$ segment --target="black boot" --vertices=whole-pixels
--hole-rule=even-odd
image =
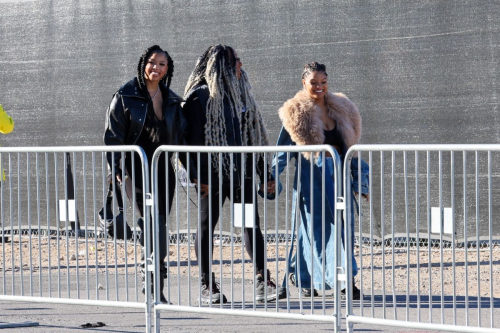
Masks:
[[[353,297],[353,300],[360,300],[361,296],[361,292],[359,288],[356,287],[354,278],[353,277],[352,286],[353,284],[353,289],[352,293]],[[342,300],[345,300],[347,296],[346,293],[346,288],[345,288],[341,290],[341,296]]]
[[[167,277],[166,267],[165,267],[163,263],[161,263],[160,270],[160,300],[159,300],[161,304],[171,304],[164,295],[163,293],[164,287],[164,281]],[[146,277],[145,273],[144,264],[141,264],[142,267],[140,273],[141,273],[142,287],[142,293],[145,294],[146,290],[145,285]],[[154,297],[154,276],[152,277],[151,286],[151,292]]]
[[[160,265],[160,303],[165,304],[171,304],[164,295],[163,291],[164,289],[164,282],[167,277],[167,273],[166,268],[163,262],[161,262]]]

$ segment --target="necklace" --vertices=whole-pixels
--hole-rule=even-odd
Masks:
[[[158,87],[157,90],[153,97],[150,99],[154,100],[158,93],[160,89],[158,85]]]

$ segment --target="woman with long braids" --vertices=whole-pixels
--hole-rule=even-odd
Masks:
[[[107,111],[106,125],[103,142],[107,145],[138,145],[144,150],[150,162],[154,152],[160,145],[183,145],[186,122],[182,114],[181,104],[182,99],[169,88],[172,80],[174,68],[173,60],[168,53],[157,45],[153,45],[144,51],[137,66],[137,77],[124,84],[114,95]],[[168,193],[165,187],[166,179],[175,179],[175,173],[170,163],[165,163],[165,158],[159,159],[158,174],[159,196],[158,200],[159,218],[157,222],[160,232],[160,267],[163,277],[167,275],[164,266],[164,260],[167,255],[167,247],[165,217],[170,210],[175,186],[175,181],[168,181]],[[144,216],[142,197],[142,170],[140,158],[135,155],[135,174],[132,175],[132,160],[130,154],[126,154],[125,161],[126,175],[135,177],[136,202],[142,216]],[[111,154],[107,155],[109,165],[114,162],[114,178],[118,183],[122,183],[121,158],[121,153],[116,153],[113,160]],[[167,302],[163,294],[163,278],[160,278],[161,302]],[[143,218],[138,223],[144,233]],[[144,245],[144,237],[141,237],[141,245]],[[168,211],[165,203],[168,198]],[[143,282],[145,275],[142,270]],[[128,197],[132,201],[132,194]],[[143,292],[145,288],[143,283]]]
[[[277,179],[286,166],[288,158],[295,158],[296,164],[292,211],[292,235],[298,227],[297,249],[294,256],[290,255],[291,279],[294,284],[301,287],[302,296],[311,297],[312,292],[317,297],[317,289],[323,289],[323,271],[325,275],[325,289],[331,289],[335,284],[334,275],[336,267],[334,260],[334,244],[335,236],[334,216],[336,201],[334,197],[333,159],[328,152],[323,160],[323,154],[312,154],[306,151],[300,157],[298,153],[279,153],[274,156],[272,168],[272,178]],[[341,157],[342,162],[345,154],[350,147],[358,142],[361,136],[361,116],[356,106],[342,93],[333,93],[328,91],[328,76],[325,65],[313,62],[304,66],[302,77],[303,89],[298,92],[279,109],[279,116],[283,125],[277,142],[277,146],[298,145],[312,145],[327,144],[332,146]],[[362,162],[362,195],[368,199],[368,172],[366,163]],[[276,188],[275,180],[271,180],[267,185],[268,193],[274,193]],[[353,299],[360,299],[360,290],[353,284]],[[358,160],[354,157],[352,170],[357,173]],[[355,192],[358,188],[358,178],[355,174],[353,186]],[[353,256],[353,276],[357,275],[357,266]],[[342,265],[345,269],[345,250],[341,257]],[[323,253],[323,228],[325,237],[325,253]],[[322,197],[323,180],[325,185],[325,197]],[[326,176],[322,177],[324,165]],[[354,218],[350,222],[354,228]],[[314,258],[311,263],[311,250]],[[323,270],[323,257],[326,263]],[[297,186],[299,178],[301,186]],[[345,295],[345,287],[341,292]],[[323,222],[323,207],[325,207]],[[311,162],[313,166],[311,173]]]
[[[247,74],[242,68],[242,63],[234,49],[225,45],[215,45],[209,47],[198,60],[186,86],[184,96],[186,101],[183,110],[190,129],[186,138],[187,144],[202,146],[264,146],[269,144],[262,117],[254,100]],[[212,236],[220,214],[219,207],[227,198],[234,203],[254,204],[255,228],[244,228],[246,250],[255,265],[256,276],[255,295],[257,301],[268,301],[286,297],[286,291],[282,288],[277,289],[275,283],[271,280],[269,271],[264,271],[265,259],[265,245],[259,223],[259,218],[254,190],[255,182],[252,176],[253,154],[234,154],[232,162],[229,154],[223,154],[221,159],[218,154],[201,154],[197,162],[197,154],[191,154],[191,180],[197,184],[201,199],[200,205],[201,227],[197,232],[195,243],[195,249],[200,268],[201,290],[200,301],[206,303],[226,303],[226,297],[222,294],[214,275],[210,270],[210,243],[214,241]],[[257,171],[262,183],[265,179],[264,174],[263,155],[257,155]],[[200,180],[197,171],[198,162],[200,167]],[[222,173],[222,179],[219,179],[219,169]]]

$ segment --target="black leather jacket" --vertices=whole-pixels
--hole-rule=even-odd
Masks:
[[[105,132],[104,133],[104,145],[135,145],[142,131],[147,113],[149,100],[141,94],[136,77],[122,86],[114,95],[107,111]],[[184,138],[187,124],[186,120],[183,116],[181,106],[182,99],[172,91],[170,89],[166,103],[165,119],[167,130],[167,145],[180,145],[184,144]],[[115,153],[115,170],[120,170],[120,157],[121,153]],[[161,83],[161,92],[165,95],[167,87]],[[111,154],[107,154],[108,162],[111,167]]]

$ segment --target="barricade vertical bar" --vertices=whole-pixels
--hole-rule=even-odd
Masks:
[[[242,274],[242,307],[244,310],[246,306],[245,303],[245,287],[244,283],[245,279],[245,245],[246,241],[244,235],[244,227],[246,222],[245,219],[246,214],[245,210],[245,206],[246,205],[242,204],[242,219],[241,238]],[[241,190],[240,195],[241,199],[241,203],[245,203],[245,172],[244,157],[243,153],[240,153],[240,168],[241,166],[240,180]],[[252,295],[253,304],[255,304],[255,282],[252,289]]]
[[[219,273],[221,284],[220,282],[220,287],[221,301],[219,307],[223,308],[223,285],[222,280],[223,276],[223,272],[222,267],[223,269],[222,246],[222,222],[223,224],[222,204],[223,198],[222,194],[223,190],[222,186],[223,182],[223,171],[222,167],[224,156],[219,152],[219,181],[218,185],[219,191],[218,190],[219,196],[219,219],[218,217],[219,225],[219,264]]]
[[[257,244],[256,237],[256,227],[255,219],[258,214],[257,190],[256,186],[257,174],[256,170],[258,161],[256,153],[252,153],[252,157],[253,161],[252,166],[252,203],[254,208],[254,217],[252,233],[253,241],[253,253],[254,281],[256,281],[256,264],[257,260],[256,253]],[[263,235],[264,253],[264,265],[263,270],[264,285],[267,286],[268,277],[267,270],[267,257],[268,253],[267,248],[267,216],[266,195],[267,191],[265,182],[263,185],[263,192],[264,196],[263,201],[264,206],[263,209],[263,227],[264,231]],[[268,302],[267,298],[268,294],[267,288],[264,288],[264,308],[266,312],[268,308]],[[263,177],[266,177],[265,174],[267,168],[264,165],[264,170],[260,170],[261,172],[264,171]],[[259,229],[260,227],[260,218],[259,216]],[[261,179],[259,177],[258,182],[260,183]],[[262,229],[261,232],[262,235]],[[276,301],[277,302],[277,296]]]
[[[17,155],[17,182],[18,204],[17,206],[18,210],[18,218],[19,240],[19,251],[20,269],[21,291],[21,295],[24,296],[24,288],[23,267],[22,244],[22,227],[21,223],[22,219],[21,214],[21,175],[20,170],[21,160],[21,156],[19,152]],[[14,266],[13,267],[14,272]]]
[[[122,168],[122,175],[124,175],[122,179],[122,202],[123,218],[122,225],[124,245],[124,265],[125,295],[125,299],[128,303],[129,299],[128,284],[128,251],[127,242],[128,238],[127,227],[126,201],[127,191],[127,176],[125,164],[125,156],[122,152],[122,158],[121,162]],[[115,274],[118,278],[118,267],[115,271]],[[130,206],[135,207],[135,202],[132,202]],[[131,188],[130,191],[135,192],[135,188]],[[115,255],[118,251],[118,248],[115,248]],[[130,156],[134,155],[134,152],[131,152]],[[135,174],[131,174],[132,178],[134,178]],[[117,264],[119,260],[115,260],[115,264]],[[118,292],[118,284],[117,286],[117,294]]]
[[[416,243],[417,251],[416,249],[417,285],[417,321],[420,322],[421,320],[421,311],[420,290],[420,244],[419,227],[420,229],[419,220],[419,210],[420,206],[419,197],[419,156],[418,151],[415,151],[415,205],[416,239]]]
[[[11,247],[12,251],[11,251],[12,273],[12,295],[15,295],[15,278],[14,273],[15,251],[13,251],[14,247],[14,228],[13,209],[12,188],[13,188],[12,183],[12,158],[10,152],[9,155],[9,173],[8,171],[9,177],[9,208],[10,228],[10,232],[11,238],[10,236]]]
[[[456,250],[455,223],[455,174],[454,153],[452,150],[450,155],[451,161],[451,185],[450,183],[451,191],[451,199],[452,221],[452,271],[453,281],[456,281],[456,277],[455,262],[456,262],[455,255]],[[457,284],[453,283],[453,324],[456,325],[456,285]]]
[[[230,286],[231,294],[231,309],[234,309],[234,244],[235,240],[234,229],[234,206],[230,204],[230,216],[231,224],[230,222],[231,234],[231,278]],[[234,169],[232,166],[230,169],[230,184],[234,184]],[[234,202],[234,186],[230,186],[230,203]],[[230,165],[233,166],[234,160],[234,153],[230,153]]]
[[[39,263],[38,261],[39,267],[39,294],[41,298],[42,296],[43,285],[42,278],[42,265],[41,250],[42,246],[41,235],[42,234],[41,219],[40,194],[40,187],[39,162],[38,153],[35,153],[36,175],[36,182],[37,204],[37,215],[38,237],[38,249]],[[0,164],[1,166],[1,161]]]
[[[311,196],[310,200],[311,210],[311,216],[309,228],[310,228],[311,246],[310,244],[311,259],[311,263],[314,263],[314,253],[313,246],[315,241],[314,234],[314,202],[313,179],[314,172],[313,165],[313,161],[309,162],[310,168],[309,169],[310,175],[310,189]],[[314,264],[310,265],[311,272],[310,274],[311,278],[310,287],[309,285],[310,291],[310,300],[311,314],[314,314],[314,294],[313,290],[314,282]],[[310,151],[310,156],[313,157],[314,153]],[[324,235],[324,228],[322,226],[323,233]],[[324,226],[324,221],[322,221],[323,225]],[[336,202],[336,197],[335,200]]]
[[[111,185],[113,194],[112,205],[111,209],[113,217],[113,230],[116,230],[116,209],[115,209],[117,197],[116,194],[116,184],[117,178],[116,180],[115,159],[115,155],[113,152],[111,155]],[[106,286],[105,288],[106,300],[109,300],[109,281],[108,270],[109,272],[108,263],[108,235],[106,230],[104,230],[105,234],[104,237],[105,259],[105,274]],[[106,205],[103,206],[106,207]]]
[[[469,326],[468,301],[469,303],[468,278],[468,230],[467,232],[468,226],[468,216],[467,193],[468,195],[467,188],[467,152],[463,150],[463,192],[464,226],[464,253],[465,251],[464,260],[464,267],[465,273],[464,271],[465,301],[465,320],[466,326]]]
[[[408,188],[408,179],[407,156],[407,151],[403,151],[404,175],[404,185],[405,207],[405,218],[406,240],[406,257],[407,261],[406,284],[406,321],[410,320],[409,319],[409,286],[410,278],[409,274],[410,268],[410,247],[409,224],[409,211]]]
[[[212,228],[213,224],[212,213],[213,215],[212,204],[213,199],[212,194],[212,172],[208,170],[208,189],[209,211],[209,253],[207,254],[209,257],[209,291],[210,289],[209,296],[209,307],[212,307],[212,292],[213,288],[212,287],[215,282],[213,279],[212,269],[213,251],[213,230]],[[208,165],[210,166],[212,162],[212,154],[208,152]],[[199,251],[200,257],[205,253],[200,247]],[[219,163],[223,163],[220,160]]]
[[[2,177],[0,180],[0,224],[2,233],[0,237],[2,237],[2,290],[2,294],[6,295],[6,284],[5,273],[6,269],[5,264],[6,260],[5,259],[5,240],[6,242],[4,223],[5,223],[4,212],[4,198],[3,200],[4,194],[3,189],[5,186],[5,181],[3,178],[3,171],[4,173],[3,164],[3,155],[4,154],[0,153],[0,177]],[[14,235],[10,234],[11,238]],[[10,174],[9,177],[10,179]]]
[[[120,293],[119,290],[118,262],[118,254],[117,256],[118,248],[118,242],[117,244],[118,237],[117,233],[119,221],[116,220],[116,215],[120,214],[120,207],[118,207],[118,211],[115,210],[116,214],[114,217],[114,230],[113,236],[114,242],[113,241],[114,252],[114,264],[115,286],[115,298],[118,302]],[[125,222],[126,211],[125,210],[126,206],[125,201],[126,203],[126,180],[125,175],[126,177],[125,162],[125,154],[121,151],[120,161],[121,177],[121,181],[118,185],[121,190],[122,200],[123,218]],[[126,229],[124,229],[124,239],[126,234]]]
[[[96,299],[98,299],[98,274],[99,276],[98,267],[99,269],[98,260],[98,254],[97,256],[98,251],[97,238],[98,238],[97,227],[96,214],[95,214],[97,206],[96,203],[97,198],[95,169],[96,171],[97,169],[95,158],[95,152],[92,152],[92,168],[93,172],[92,177],[92,187],[93,191],[92,193],[93,209],[94,215],[93,213],[94,233],[94,240],[95,262],[95,267],[96,285],[95,283],[96,289]],[[105,183],[103,180],[103,190]],[[104,207],[105,205],[105,201],[103,201]],[[103,175],[104,177],[104,172]]]
[[[88,202],[87,201],[87,194],[86,159],[86,154],[82,152],[82,177],[83,181],[82,183],[83,187],[82,189],[83,193],[84,219],[85,230],[84,231],[85,243],[85,247],[86,277],[86,285],[87,299],[91,298],[90,297],[90,292],[89,287],[90,289],[89,278],[89,263],[88,256],[89,258],[88,235],[88,225],[87,206]],[[76,185],[75,190],[76,192]],[[76,194],[75,197],[76,199]]]
[[[426,209],[427,213],[427,229],[429,237],[428,244],[428,261],[429,283],[429,320],[431,324],[433,321],[432,310],[433,306],[432,293],[432,262],[431,247],[432,247],[430,235],[431,233],[431,218],[430,197],[430,151],[426,151],[426,174],[427,186],[426,199],[427,205]]]
[[[278,204],[278,196],[276,193],[277,189],[275,185],[275,200],[274,204],[275,208],[275,250],[276,254],[275,258],[276,262],[276,269],[275,273],[276,279],[276,289],[278,293],[280,286],[279,281],[279,242],[278,219],[278,211],[279,213]],[[270,180],[268,174],[272,173],[272,166],[269,166],[270,170],[268,170],[269,161],[268,160],[268,153],[264,153],[264,179],[263,190],[265,194],[264,205],[266,209],[267,197],[267,185]],[[279,312],[279,304],[280,300],[277,296],[276,303],[276,312]],[[265,214],[265,215],[267,219],[267,215]]]
[[[29,153],[26,154],[27,188],[27,198],[28,220],[28,235],[29,239],[28,243],[29,249],[29,266],[30,272],[29,276],[30,284],[30,296],[33,296],[33,275],[32,252],[32,226],[31,203],[31,182],[29,170],[30,170],[30,157]]]
[[[358,227],[358,236],[360,252],[360,263],[359,267],[363,267],[363,239],[362,235],[363,225],[363,213],[362,215],[363,207],[363,203],[361,199],[361,194],[359,197],[359,212],[358,216],[359,220]],[[358,193],[361,193],[361,163],[358,163]],[[363,274],[360,274],[360,290],[363,290]],[[362,161],[362,153],[358,151],[358,162]],[[364,308],[363,301],[364,300],[360,299],[360,306],[362,313]],[[352,190],[351,192],[351,196],[348,196],[349,200],[352,200]],[[350,179],[351,175],[346,175],[347,178]],[[373,302],[373,296],[371,297],[371,302]],[[355,229],[351,232],[355,233]],[[348,290],[352,289],[350,286]],[[373,309],[373,303],[372,304],[372,311]],[[353,186],[349,186],[350,189]],[[371,215],[370,218],[371,220]]]
[[[289,210],[289,191],[288,187],[290,180],[290,172],[289,168],[290,156],[290,152],[286,152],[286,176],[285,199],[285,218],[286,240],[285,246],[286,260],[286,267],[285,282],[287,293],[287,312],[290,313],[290,299],[289,294],[290,288],[290,280],[289,282],[290,270],[289,264],[291,259],[288,257],[290,253],[289,246],[289,227],[288,229],[290,219],[288,214]],[[278,173],[279,175],[278,163],[276,163],[275,168],[275,174],[277,178],[275,180],[275,189],[276,197],[275,199],[278,203],[279,185],[279,180]],[[293,240],[294,234],[291,235],[290,243]]]
[[[475,168],[476,202],[476,252],[477,258],[476,262],[477,270],[477,287],[478,321],[478,327],[482,326],[481,325],[481,298],[480,287],[481,283],[480,274],[480,244],[479,227],[480,223],[479,208],[479,158],[477,150],[475,153]]]
[[[190,168],[191,163],[190,159],[190,155],[188,152],[186,155],[186,165],[185,165],[187,177],[186,178],[186,212],[188,236],[187,238],[188,266],[188,306],[192,306],[191,299],[191,242],[191,233],[190,235],[191,228],[191,224],[189,207],[190,197],[190,182],[191,177]]]
[[[153,221],[151,221],[151,208],[146,200],[147,199],[151,200],[150,193],[150,187],[149,166],[148,161],[143,150],[139,148],[141,163],[142,181],[142,198],[144,217],[144,226],[146,232],[144,246],[145,253],[144,257],[146,274],[145,284],[146,316],[146,332],[151,332],[152,327],[151,318],[151,313],[154,309],[155,325],[155,330],[159,333],[159,314],[158,312],[152,303],[151,294],[151,270],[148,269],[152,252],[158,249],[158,242],[154,242],[153,247],[153,251],[151,249],[151,226],[153,226],[153,230],[158,229],[154,227],[155,223],[154,216],[153,217]],[[154,271],[156,277],[159,268],[158,267],[158,256],[156,256],[156,263],[154,263]],[[157,295],[158,288],[155,288],[155,299]],[[130,154],[134,155],[134,151]],[[156,279],[155,284],[158,285]]]
[[[344,220],[344,235],[345,239],[344,246],[346,252],[345,254],[346,270],[344,273],[347,278],[345,285],[347,301],[346,301],[347,308],[352,310],[352,283],[353,279],[352,272],[352,258],[354,255],[352,251],[353,246],[352,241],[352,233],[355,230],[351,230],[350,217],[346,214],[347,212],[345,205],[346,201],[352,202],[344,196],[344,206],[343,213],[336,209],[334,217],[334,222],[340,227],[343,218]],[[332,155],[333,161],[334,191],[335,203],[337,206],[337,198],[343,195],[342,189],[344,184],[342,183],[343,179],[343,168],[338,153],[332,148],[330,148],[330,154]],[[335,295],[334,314],[335,318],[334,327],[335,327],[334,332],[339,332],[341,327],[341,309],[342,311],[338,275],[338,269],[335,269],[334,277],[336,281],[334,289]],[[341,262],[341,258],[338,258],[336,264],[338,268]],[[341,238],[336,235],[336,240],[341,242]],[[351,182],[349,182],[347,187],[351,188]],[[347,304],[351,304],[350,308]]]
[[[79,300],[80,296],[79,273],[80,272],[79,267],[79,242],[80,222],[78,218],[77,211],[77,190],[78,192],[77,183],[77,179],[76,175],[77,165],[76,153],[74,151],[73,156],[74,175],[73,179],[74,185],[73,189],[74,193],[70,194],[74,197],[75,208],[74,209],[75,219],[74,223],[75,227],[74,234],[75,232],[75,253],[76,259],[75,263],[76,269],[76,277],[77,297]],[[70,167],[71,169],[71,164]]]
[[[203,254],[201,250],[201,209],[200,205],[201,201],[201,182],[200,159],[200,154],[201,153],[197,152],[197,202],[198,206],[197,213],[198,222],[197,223],[198,227],[197,231],[198,255],[197,261],[201,263],[201,258]],[[202,300],[201,289],[201,278],[202,274],[201,270],[201,266],[202,265],[198,264],[198,290],[199,300],[198,304],[200,308],[202,305],[201,298]]]
[[[383,319],[386,319],[386,279],[385,268],[386,264],[385,257],[385,177],[384,170],[385,172],[384,157],[384,153],[382,150],[380,153],[380,167],[381,171],[380,175],[381,189],[380,195],[381,205],[381,213],[380,218],[381,222],[382,246],[382,299]]]
[[[492,237],[493,233],[493,228],[492,223],[493,219],[492,204],[493,206],[492,197],[492,172],[491,151],[488,151],[488,225],[489,233],[488,231],[489,237],[489,265],[490,271],[489,269],[490,277],[489,275],[490,287],[490,327],[494,328],[494,315],[493,308],[494,310],[493,283],[493,254],[492,250],[493,246],[493,241]]]
[[[181,259],[180,248],[180,234],[179,205],[179,187],[178,176],[173,180],[169,179],[170,177],[168,170],[170,156],[169,152],[165,152],[165,163],[166,167],[165,169],[167,182],[166,182],[165,186],[167,186],[167,194],[165,198],[166,214],[165,219],[170,219],[170,215],[171,209],[169,208],[170,196],[170,191],[168,185],[170,181],[175,181],[176,215],[176,219],[177,239],[176,243],[177,259],[177,285],[180,286],[181,284],[180,257]],[[177,151],[174,155],[175,167],[175,175],[179,175],[179,154]],[[167,258],[169,257],[170,249],[169,242],[167,241],[164,245],[166,249]],[[178,305],[182,304],[181,303],[181,296],[180,289],[178,286]],[[168,240],[168,237],[170,232],[167,228],[165,238]],[[161,279],[165,278],[162,275],[160,278]],[[165,258],[160,258],[163,260]],[[167,259],[167,263],[169,260]]]
[[[301,222],[300,215],[300,209],[298,209],[300,206],[300,195],[297,195],[297,202],[295,203],[297,208],[296,211],[295,221],[296,236],[295,234],[296,240],[296,257],[300,259],[300,247],[298,243],[299,241],[299,231]],[[296,267],[295,271],[297,272],[296,277],[296,284],[298,287],[299,292],[299,296],[300,312],[303,312],[303,306],[301,289],[302,289],[300,273],[301,271],[300,264],[300,260],[296,260]],[[301,175],[301,160],[302,156],[299,152],[297,155],[298,160],[297,163],[297,175]],[[297,194],[301,193],[301,182],[298,176],[297,183]]]
[[[370,261],[371,267],[370,271],[371,275],[371,290],[373,296],[374,286],[374,247],[373,249],[374,237],[373,226],[374,222],[373,217],[373,200],[370,200],[369,205],[369,217],[370,239]],[[358,164],[358,192],[359,196],[358,196],[360,203],[362,202],[361,179],[361,159]],[[372,174],[372,151],[369,151],[369,179],[373,179]],[[372,317],[375,317],[374,309],[375,311],[374,297],[372,296],[371,299],[371,309]],[[369,187],[370,197],[371,195],[371,188],[373,187]],[[361,233],[362,229],[360,227],[360,240],[361,238]]]
[[[439,167],[438,171],[439,177],[439,209],[440,239],[440,271],[441,277],[440,281],[441,289],[441,324],[444,324],[444,289],[443,268],[444,270],[443,261],[444,261],[443,256],[443,248],[444,244],[443,239],[443,232],[444,228],[443,217],[443,185],[442,162],[442,151],[439,151]]]
[[[49,190],[50,186],[49,173],[49,162],[48,153],[45,153],[45,166],[46,176],[45,174],[46,180],[46,200],[47,222],[47,235],[48,257],[48,295],[50,298],[52,294],[51,273],[51,230],[50,223],[51,219],[50,212],[50,199]],[[41,276],[41,271],[40,274]]]
[[[180,265],[180,260],[181,256],[180,251],[180,236],[179,232],[180,228],[180,223],[179,216],[180,218],[179,210],[180,212],[179,197],[179,185],[178,177],[175,177],[176,206],[176,225],[178,234],[177,239],[177,269],[178,279],[177,277],[178,287],[181,283],[180,280],[181,276]],[[179,175],[179,154],[180,153],[176,152],[174,162],[175,160],[175,175]],[[168,208],[169,204],[169,193],[165,199],[166,201],[167,211],[166,215],[170,216],[171,209]],[[165,253],[167,254],[167,261],[169,261],[168,258],[170,252],[169,250],[170,246],[168,240],[165,245],[167,248]],[[178,292],[178,304],[181,305],[181,294],[182,293]],[[168,167],[167,167],[165,172],[167,172],[167,184],[168,182]],[[166,165],[168,166],[168,160],[166,154]],[[169,232],[167,229],[167,236]],[[168,187],[166,191],[169,191]],[[163,276],[159,278],[164,278]],[[188,288],[189,290],[189,283]]]
[[[106,153],[103,152],[101,155],[102,185],[102,195],[103,209],[105,225],[106,225],[107,221],[107,216],[108,212],[107,211],[106,188],[109,188],[110,183],[112,188],[113,188],[112,182],[116,179],[113,173],[114,169],[113,164],[111,166],[111,172],[109,182],[107,180],[106,175],[108,170],[106,164]],[[104,246],[105,266],[106,274],[105,272],[106,283],[107,287],[107,231],[103,225],[103,240]],[[99,299],[99,281],[98,274],[96,274],[96,298]],[[99,263],[98,261],[98,257],[96,254],[96,266],[97,268]],[[115,201],[115,196],[114,194],[112,200]],[[96,242],[96,252],[97,250],[97,240]],[[114,155],[110,153],[112,157]]]
[[[267,219],[267,163],[266,154],[264,154],[263,161],[264,166],[263,181],[262,185],[264,209],[263,213],[264,225],[264,274],[265,284],[267,287],[267,279],[271,277],[267,273]],[[254,205],[257,205],[257,200],[255,180],[257,178],[253,178],[253,197]],[[267,312],[267,288],[265,288],[265,309]],[[277,305],[279,301],[279,297],[277,295],[275,305]],[[257,247],[254,241],[254,249]],[[255,158],[253,165],[256,166]],[[276,260],[278,255],[278,252],[276,252]],[[276,278],[278,278],[278,274],[275,274]],[[259,178],[258,182],[260,183],[261,179]],[[276,289],[277,294],[278,294],[278,289]],[[255,170],[253,172],[256,176]],[[277,233],[276,235],[276,242],[277,240]],[[255,156],[255,153],[252,154]],[[278,263],[278,260],[275,261]]]
[[[156,306],[159,302],[159,298],[160,274],[160,262],[159,255],[160,251],[159,236],[160,230],[158,222],[159,218],[159,212],[158,208],[159,198],[158,164],[162,154],[154,154],[151,163],[151,175],[153,200],[154,204],[152,213],[150,207],[146,202],[145,189],[143,184],[143,192],[144,231],[145,235],[144,240],[144,254],[143,256],[145,288],[145,298],[148,310],[148,316],[153,310],[155,332],[160,332],[160,316]],[[148,169],[143,170],[143,183],[147,175]],[[168,229],[169,220],[166,219],[166,228]],[[153,267],[153,276],[151,276],[151,264]],[[154,285],[153,290],[151,288],[151,279]],[[152,220],[148,221],[148,216],[152,216]],[[169,290],[169,284],[166,289]],[[150,248],[152,244],[153,249]],[[153,297],[150,295],[154,293]],[[168,297],[171,295],[168,293]]]
[[[322,218],[321,216],[322,226],[322,237],[321,239],[322,253],[326,255],[326,244],[325,240],[326,236],[325,229],[326,224],[325,221],[326,216],[325,211],[325,201],[326,197],[325,193],[326,179],[326,156],[325,151],[321,151],[321,156],[323,163],[321,172],[322,176],[321,187],[321,195],[322,201],[321,208]],[[326,266],[326,256],[322,254],[322,291],[322,314],[325,315],[326,313],[325,297],[326,285],[326,272],[325,274]],[[337,205],[337,195],[340,195],[335,192],[334,199]],[[311,294],[314,294],[312,287],[311,288]],[[338,185],[336,182],[334,190]],[[336,168],[340,167],[335,165],[334,167]],[[335,174],[330,175],[335,177]],[[335,286],[334,289],[335,292]]]
[[[54,153],[54,166],[55,174],[54,172],[55,188],[55,192],[56,214],[56,241],[57,253],[58,275],[58,281],[57,279],[58,287],[58,298],[61,298],[61,264],[60,241],[60,220],[61,216],[60,216],[59,193],[59,183],[58,170],[57,153]]]
[[[71,291],[70,272],[70,264],[69,259],[70,261],[69,250],[70,246],[69,241],[69,230],[68,226],[69,222],[69,216],[68,193],[68,179],[66,171],[68,166],[68,160],[66,154],[63,154],[64,166],[64,194],[65,202],[64,200],[65,210],[65,228],[66,250],[66,258],[67,290],[67,297],[70,298]]]
[[[397,320],[397,303],[395,285],[395,272],[394,268],[395,258],[395,248],[394,244],[395,240],[395,229],[394,231],[395,222],[394,218],[395,214],[395,206],[394,208],[395,200],[395,151],[392,151],[391,156],[391,235],[392,239],[391,242],[392,264],[393,266],[391,274],[392,274],[392,289],[393,303],[394,319]],[[363,316],[363,306],[361,306],[361,316]],[[359,261],[361,262],[362,255]],[[362,264],[359,265],[362,267]]]
[[[351,232],[355,232],[355,230],[351,230],[351,225],[350,220],[354,214],[353,202],[352,198],[351,165],[352,158],[348,153],[344,161],[343,186],[345,197],[346,209],[343,215],[346,222],[347,237],[346,248],[347,255],[346,256],[346,264],[347,270],[351,269],[351,257],[353,254],[351,251],[350,238]],[[348,321],[347,326],[347,333],[353,333],[353,323],[349,322],[349,317],[353,315],[353,301],[350,297],[346,297],[346,317]],[[334,292],[335,312],[336,316],[336,330],[340,325],[341,318],[338,315],[340,312],[338,301],[340,300],[339,291],[339,282],[337,281]],[[360,260],[363,255],[362,250],[361,239],[359,240],[360,246]],[[361,312],[363,307],[363,303],[361,299],[360,306]],[[361,161],[361,156],[358,151],[358,161]],[[362,266],[360,261],[360,272],[361,276],[363,274],[361,268]],[[335,277],[337,278],[339,274],[335,273]],[[358,215],[362,215],[360,210]],[[346,285],[348,289],[350,288]]]
[[[134,279],[135,301],[138,302],[138,277],[137,270],[138,265],[137,258],[137,235],[139,226],[138,225],[138,220],[136,217],[137,214],[136,209],[136,191],[136,179],[135,174],[136,176],[135,163],[135,154],[133,151],[131,154],[132,174],[131,172],[132,178],[131,184],[132,194],[132,215],[134,230],[133,234],[134,262]],[[140,216],[140,211],[139,214]],[[143,222],[144,224],[144,219]],[[141,250],[142,252],[142,247]]]

